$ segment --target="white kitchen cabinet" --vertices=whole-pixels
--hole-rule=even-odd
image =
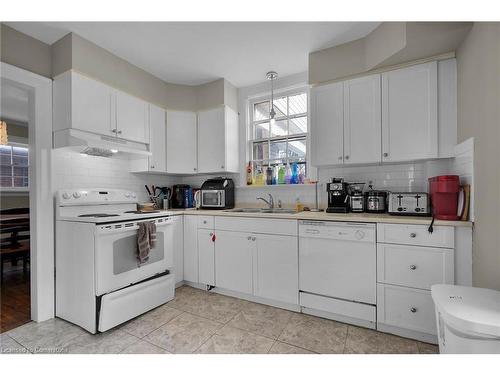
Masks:
[[[256,241],[254,236],[244,232],[235,232],[218,230],[216,233],[215,252],[215,274],[216,286],[222,288],[251,295],[253,291],[252,274],[252,259]]]
[[[381,101],[380,74],[344,81],[344,164],[376,163],[381,161]]]
[[[148,103],[145,102],[129,94],[115,90],[115,97],[116,119],[116,133],[118,137],[132,141],[143,143],[148,143],[149,141]]]
[[[293,236],[258,234],[252,234],[253,238],[256,238],[256,246],[254,252],[253,283],[254,295],[260,297],[282,302],[293,304],[299,304],[298,267],[298,245],[297,238]]]
[[[184,215],[184,219],[183,248],[184,246],[183,263],[183,272],[184,280],[189,282],[198,283],[199,278],[198,275],[198,236],[198,220],[197,216]]]
[[[310,132],[311,140],[311,163],[315,166],[320,166],[342,164],[344,152],[343,147],[343,115],[344,108],[343,103],[343,83],[335,83],[328,85],[322,86],[311,89],[311,128]]]
[[[239,159],[238,146],[239,142],[238,135],[238,114],[227,106],[217,108],[198,112],[198,173],[205,173],[230,172],[239,172]]]
[[[392,162],[434,158],[438,157],[438,94],[437,61],[427,63],[390,71],[382,74],[382,161],[387,162]]]
[[[173,247],[174,267],[173,271],[175,276],[175,283],[178,284],[184,280],[184,217],[181,215],[172,217],[173,225]]]
[[[167,110],[166,161],[166,169],[168,173],[177,174],[193,174],[197,173],[197,117],[195,112],[183,111],[173,111]]]
[[[150,104],[149,106],[149,142],[149,150],[152,154],[147,157],[131,160],[130,163],[132,172],[153,172],[166,173],[166,132],[165,111],[161,108]]]
[[[215,284],[215,242],[216,240],[214,231],[210,229],[198,229],[198,282],[202,284],[214,286]]]
[[[114,110],[112,105],[113,97],[113,89],[106,85],[100,82],[74,72],[67,72],[55,78],[53,83],[54,131],[72,128],[98,134],[111,136],[115,134]]]
[[[106,136],[113,136],[121,139],[144,144],[149,143],[149,104],[135,97],[106,85],[98,81],[75,72],[67,71],[54,79],[53,92],[54,121],[53,130],[75,129]]]

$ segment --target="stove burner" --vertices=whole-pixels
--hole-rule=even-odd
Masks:
[[[82,214],[77,217],[79,217],[99,218],[119,216],[118,214],[110,214],[100,213],[97,213],[93,214]]]
[[[142,214],[157,213],[161,212],[159,210],[147,211],[137,211],[131,210],[133,211],[125,211],[124,213]]]

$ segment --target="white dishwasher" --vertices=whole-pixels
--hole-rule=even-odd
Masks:
[[[299,224],[299,276],[300,304],[303,311],[307,313],[368,327],[375,328],[376,320],[376,225],[365,223],[333,222],[301,220]]]

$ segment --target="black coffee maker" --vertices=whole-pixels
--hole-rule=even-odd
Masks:
[[[327,183],[328,202],[328,206],[325,212],[332,213],[347,213],[349,210],[349,197],[347,191],[347,185],[343,178],[332,178],[331,182]]]

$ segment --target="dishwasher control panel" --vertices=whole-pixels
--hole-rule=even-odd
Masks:
[[[315,221],[304,221],[299,221],[299,237],[322,238],[351,241],[370,242],[376,243],[376,224],[366,223],[333,222]]]

